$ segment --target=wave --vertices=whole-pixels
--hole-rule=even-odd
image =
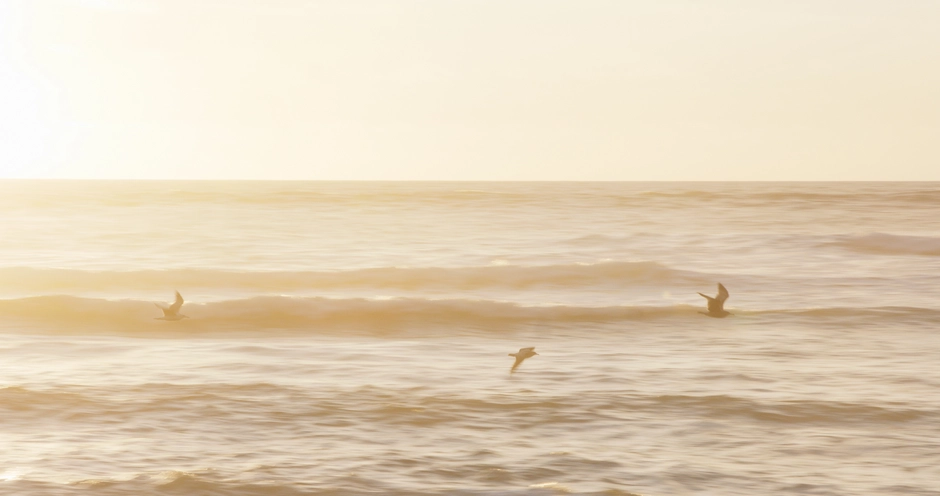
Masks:
[[[862,235],[806,236],[798,236],[780,237],[775,239],[791,243],[800,243],[806,246],[816,245],[823,247],[834,247],[861,253],[891,255],[940,256],[940,237],[901,235],[876,232]],[[639,238],[650,237],[648,233],[639,233],[628,236],[622,236],[602,234],[594,234],[565,239],[563,243],[575,246],[609,246],[628,245]],[[678,280],[683,276],[692,276],[686,280],[706,280],[709,274],[678,271],[675,275]]]
[[[612,416],[682,412],[709,419],[733,417],[745,417],[764,422],[785,423],[887,423],[940,419],[940,411],[919,403],[876,402],[866,403],[808,399],[776,400],[722,394],[704,395],[681,394],[649,395],[601,390],[568,392],[550,395],[520,396],[512,393],[498,392],[482,396],[457,393],[444,394],[432,388],[420,387],[389,388],[368,385],[351,388],[336,386],[312,390],[302,387],[262,382],[243,384],[211,384],[150,383],[103,388],[74,388],[68,391],[38,390],[15,386],[0,388],[0,410],[6,418],[62,417],[71,421],[148,416],[180,423],[207,407],[217,407],[218,421],[234,421],[265,414],[266,406],[278,409],[280,421],[294,423],[328,423],[333,416],[363,424],[421,425],[473,423],[480,419],[505,419],[509,424],[534,412],[555,412],[544,422],[578,423],[601,412]],[[289,397],[291,405],[276,403]]]
[[[831,423],[844,424],[850,422],[901,423],[919,419],[930,419],[938,417],[938,412],[929,410],[917,410],[909,408],[896,408],[856,403],[804,400],[773,402],[767,402],[726,395],[694,396],[684,395],[665,395],[644,401],[648,406],[656,410],[664,409],[676,409],[686,411],[699,411],[709,418],[732,417],[745,417],[764,422],[795,423]]]
[[[670,430],[681,437],[683,429],[719,422],[724,430],[742,429],[759,434],[777,429],[821,428],[847,432],[916,432],[932,428],[940,418],[936,403],[910,398],[904,401],[885,401],[877,397],[838,402],[813,394],[769,395],[759,392],[712,394],[642,394],[624,378],[614,378],[621,386],[609,389],[579,388],[471,388],[377,385],[355,385],[342,381],[270,383],[180,382],[170,377],[171,382],[107,383],[92,387],[65,383],[58,390],[0,387],[0,412],[9,425],[48,422],[59,430],[42,439],[93,439],[126,438],[137,432],[145,441],[115,455],[112,449],[93,449],[68,468],[91,466],[92,475],[66,484],[29,478],[49,477],[56,467],[18,472],[15,465],[5,473],[4,494],[206,494],[217,495],[454,494],[445,489],[461,482],[464,495],[522,494],[552,494],[524,491],[524,487],[546,487],[556,474],[573,474],[565,482],[601,481],[628,468],[619,452],[599,453],[595,450],[563,451],[553,446],[515,464],[514,469],[493,474],[489,467],[505,466],[505,454],[484,441],[538,425],[539,433],[578,432],[622,426],[670,427],[670,419],[678,419]],[[453,434],[484,440],[454,450],[447,459],[429,457],[425,442],[417,450],[392,443],[375,450],[375,432]],[[203,468],[219,449],[194,449],[185,442],[195,437],[198,442],[207,439],[242,448],[242,452],[263,454]],[[330,449],[338,442],[351,445],[343,460],[354,458],[355,470],[335,470]],[[476,368],[467,371],[488,376],[505,374],[505,369]],[[547,436],[535,434],[522,441],[536,443]],[[931,450],[929,440],[909,449]],[[173,442],[147,443],[158,435]],[[570,374],[560,374],[558,380],[570,383]],[[140,458],[149,462],[141,473]],[[594,494],[633,494],[606,491]],[[358,456],[364,448],[371,457]],[[117,465],[108,471],[109,459]],[[161,466],[178,470],[157,471]]]
[[[198,471],[188,472],[175,470],[139,475],[130,479],[93,478],[64,484],[44,481],[18,480],[2,482],[12,495],[71,495],[124,496],[129,495],[190,496],[195,494],[217,496],[371,496],[378,494],[393,496],[437,496],[448,495],[475,496],[504,496],[509,495],[532,496],[546,496],[572,493],[568,488],[560,484],[550,483],[493,490],[464,488],[456,492],[449,489],[403,488],[379,479],[367,479],[356,474],[337,476],[335,484],[320,484],[325,487],[310,488],[311,483],[299,482],[241,482],[223,477],[210,471]],[[643,496],[626,490],[610,488],[602,491],[576,492],[584,496]],[[467,477],[475,472],[468,470]]]
[[[18,319],[21,324],[40,323],[63,332],[73,329],[97,329],[108,332],[129,333],[190,333],[196,331],[219,332],[243,330],[306,329],[317,332],[362,330],[378,334],[399,332],[412,329],[440,328],[445,329],[503,329],[534,324],[560,324],[631,321],[645,321],[694,315],[698,308],[685,305],[665,307],[645,306],[580,307],[560,305],[552,306],[527,306],[490,300],[401,298],[381,299],[266,296],[201,304],[188,302],[182,311],[191,319],[174,322],[154,321],[155,317],[162,315],[153,303],[137,300],[113,300],[56,295],[6,300],[0,300],[0,315],[6,319],[9,328],[11,319]]]
[[[845,236],[831,244],[854,252],[890,255],[907,255],[940,256],[940,238],[936,237],[896,235],[883,233],[872,233],[867,235]]]
[[[391,388],[368,385],[350,388],[341,386],[323,387],[313,390],[304,387],[263,382],[242,384],[210,384],[151,383],[101,388],[74,388],[69,391],[50,391],[16,387],[0,387],[0,411],[7,417],[61,416],[71,421],[101,418],[127,418],[148,415],[174,422],[183,422],[191,416],[198,417],[204,408],[217,409],[218,421],[237,421],[256,416],[264,416],[269,408],[279,411],[278,421],[292,423],[328,423],[336,417],[364,425],[385,424],[394,425],[475,424],[482,419],[502,419],[510,425],[537,412],[554,412],[544,423],[576,424],[602,413],[613,417],[683,412],[707,419],[745,417],[764,422],[785,423],[889,423],[916,420],[932,421],[940,417],[940,411],[922,403],[874,402],[868,403],[804,399],[778,400],[722,394],[703,395],[685,394],[650,395],[604,390],[562,392],[557,394],[525,396],[504,392],[494,392],[483,396],[441,392],[433,388],[417,387]]]
[[[43,269],[23,267],[0,268],[0,287],[18,291],[55,291],[137,289],[198,288],[228,288],[276,291],[359,288],[402,289],[460,289],[503,288],[615,286],[620,287],[633,284],[656,283],[708,282],[712,278],[707,274],[671,268],[656,262],[602,262],[590,264],[564,264],[533,266],[503,265],[468,267],[389,267],[354,269],[345,271],[247,272],[195,269],[124,271],[94,271],[67,269]]]
[[[546,395],[522,396],[512,393],[494,393],[483,396],[441,392],[432,388],[417,387],[393,388],[372,386],[320,388],[316,390],[268,383],[196,385],[192,384],[149,383],[141,385],[111,387],[104,390],[91,388],[65,392],[41,391],[18,387],[0,388],[0,412],[9,418],[62,417],[71,421],[149,416],[171,422],[185,422],[207,408],[215,409],[219,422],[237,422],[265,414],[272,407],[279,412],[278,421],[294,424],[327,424],[338,418],[361,425],[472,425],[478,429],[481,419],[497,419],[511,425],[538,412],[553,412],[543,423],[576,424],[601,414],[611,417],[634,417],[638,414],[660,415],[678,412],[706,419],[741,417],[768,423],[900,423],[918,420],[930,422],[940,418],[940,412],[922,403],[875,402],[867,403],[807,399],[771,400],[724,394],[702,395],[679,394],[665,395],[647,395],[615,391],[577,391]],[[289,404],[279,403],[289,398]]]
[[[269,296],[205,303],[187,303],[182,312],[190,319],[174,322],[153,320],[162,313],[150,302],[135,300],[114,300],[58,295],[0,300],[0,313],[8,329],[15,327],[40,328],[52,332],[102,332],[124,334],[174,334],[242,332],[264,332],[281,329],[315,333],[361,331],[375,335],[427,330],[439,330],[453,333],[468,330],[504,331],[538,325],[543,328],[569,329],[578,325],[620,323],[651,323],[700,319],[700,307],[687,305],[657,306],[613,306],[593,307],[564,305],[528,306],[492,300],[403,298],[377,299]],[[822,308],[818,309],[734,311],[732,322],[743,319],[790,320],[872,324],[901,321],[934,323],[940,320],[940,310],[911,307],[882,307],[878,308]]]
[[[915,189],[904,191],[892,191],[877,187],[858,186],[850,190],[835,188],[828,190],[820,188],[818,184],[806,183],[797,185],[777,182],[775,189],[750,185],[745,189],[734,189],[734,184],[730,183],[730,187],[722,190],[688,189],[670,189],[666,188],[619,195],[614,197],[623,202],[632,203],[638,200],[689,201],[708,203],[724,202],[734,204],[741,203],[756,206],[778,203],[808,203],[843,204],[892,205],[897,204],[931,206],[940,205],[940,189]]]
[[[751,311],[739,311],[740,315],[761,316],[786,316],[823,319],[844,319],[855,318],[881,320],[916,319],[932,320],[940,318],[940,310],[929,308],[894,306],[886,306],[882,307],[868,307],[864,308],[850,307],[833,307],[798,309],[765,310]]]

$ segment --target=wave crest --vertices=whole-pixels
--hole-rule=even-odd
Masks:
[[[557,324],[654,320],[694,315],[698,308],[684,305],[664,307],[644,306],[582,307],[572,306],[524,306],[512,303],[487,300],[455,299],[439,300],[416,298],[372,299],[356,298],[341,299],[270,296],[199,304],[187,303],[181,312],[191,319],[174,322],[155,321],[161,314],[153,303],[136,300],[112,300],[66,296],[41,296],[0,301],[0,313],[10,326],[13,318],[21,324],[40,323],[46,327],[66,332],[70,329],[93,329],[121,333],[178,333],[286,329],[305,329],[314,332],[361,330],[377,334],[432,328],[451,329],[503,329],[533,324]]]
[[[0,314],[7,329],[19,327],[65,333],[98,332],[125,334],[174,334],[245,332],[264,332],[272,330],[317,333],[359,331],[374,335],[433,330],[451,334],[469,330],[502,331],[538,326],[546,328],[569,329],[578,324],[651,323],[704,318],[698,314],[702,307],[687,305],[657,306],[611,306],[595,307],[562,305],[528,306],[494,300],[403,298],[378,299],[268,296],[204,303],[187,303],[182,311],[190,319],[174,322],[153,320],[162,313],[151,302],[136,300],[112,300],[58,295],[33,297],[0,301]],[[766,310],[735,310],[730,322],[753,318],[776,320],[862,322],[874,325],[901,320],[935,323],[940,317],[940,310],[909,307],[881,307],[877,308],[837,308]]]
[[[633,284],[662,283],[706,282],[712,279],[706,274],[671,268],[657,262],[644,261],[640,262],[602,262],[590,264],[562,264],[535,266],[501,265],[470,267],[385,267],[335,271],[238,272],[234,271],[193,269],[126,271],[95,271],[64,269],[42,269],[22,267],[0,268],[0,286],[20,291],[54,291],[139,289],[192,288],[229,288],[276,291],[369,288],[394,289],[462,289],[501,288],[614,286],[621,287]]]

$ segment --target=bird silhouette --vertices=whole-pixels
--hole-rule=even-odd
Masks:
[[[185,300],[177,290],[175,293],[175,299],[174,303],[168,306],[157,303],[154,304],[162,310],[164,315],[161,317],[155,317],[154,320],[161,320],[174,321],[181,320],[185,318],[189,318],[188,316],[180,314],[179,312]]]
[[[538,353],[534,352],[534,347],[526,347],[521,349],[516,353],[511,353],[507,355],[515,357],[515,361],[510,371],[511,374],[518,368],[525,359],[534,356],[538,355]]]
[[[698,294],[707,299],[707,304],[708,312],[697,312],[714,318],[723,318],[729,315],[734,315],[729,312],[725,311],[723,307],[724,303],[729,297],[729,293],[725,287],[720,283],[718,283],[718,294],[713,298],[699,292]]]

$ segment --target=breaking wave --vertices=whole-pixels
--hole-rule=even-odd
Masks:
[[[6,320],[19,319],[21,323],[43,323],[66,332],[71,328],[90,328],[119,333],[163,333],[203,331],[214,332],[283,329],[308,329],[315,333],[336,330],[362,330],[378,334],[430,328],[502,329],[531,324],[643,321],[681,317],[694,315],[698,308],[682,305],[665,307],[643,306],[580,307],[563,305],[547,306],[527,306],[490,300],[405,298],[383,299],[350,298],[344,299],[271,296],[199,304],[187,303],[182,312],[191,318],[175,322],[154,321],[155,317],[162,315],[153,303],[137,300],[113,300],[67,296],[40,296],[11,300],[0,300],[0,313]]]
[[[269,296],[204,303],[187,303],[182,310],[190,319],[173,322],[153,320],[162,313],[151,302],[136,300],[114,300],[57,295],[0,300],[0,317],[4,318],[7,328],[16,326],[33,328],[37,325],[52,332],[102,332],[122,334],[261,332],[279,329],[313,333],[360,331],[376,335],[435,329],[453,333],[465,330],[505,331],[535,325],[568,329],[574,324],[645,323],[666,322],[692,318],[701,319],[699,307],[687,305],[657,306],[602,306],[596,307],[561,305],[529,306],[493,300],[404,298],[377,299]],[[824,308],[816,309],[737,311],[731,321],[758,318],[772,320],[814,320],[844,324],[851,322],[874,324],[899,321],[940,322],[940,310],[910,307],[884,307],[880,308]]]

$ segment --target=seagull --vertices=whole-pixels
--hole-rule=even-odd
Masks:
[[[159,308],[161,308],[164,314],[163,317],[157,317],[153,319],[157,320],[176,321],[189,317],[179,313],[180,309],[184,302],[183,298],[177,290],[175,293],[175,300],[173,304],[169,306],[167,306],[157,303],[154,304]]]
[[[526,358],[538,355],[538,353],[534,352],[534,347],[526,347],[521,349],[516,353],[511,353],[507,355],[515,357],[515,361],[511,369],[510,373],[514,372]]]
[[[715,298],[710,297],[701,293],[697,293],[707,299],[707,304],[708,312],[697,312],[714,318],[723,318],[729,315],[733,315],[722,308],[729,295],[729,293],[725,287],[720,283],[718,283],[718,293]]]

